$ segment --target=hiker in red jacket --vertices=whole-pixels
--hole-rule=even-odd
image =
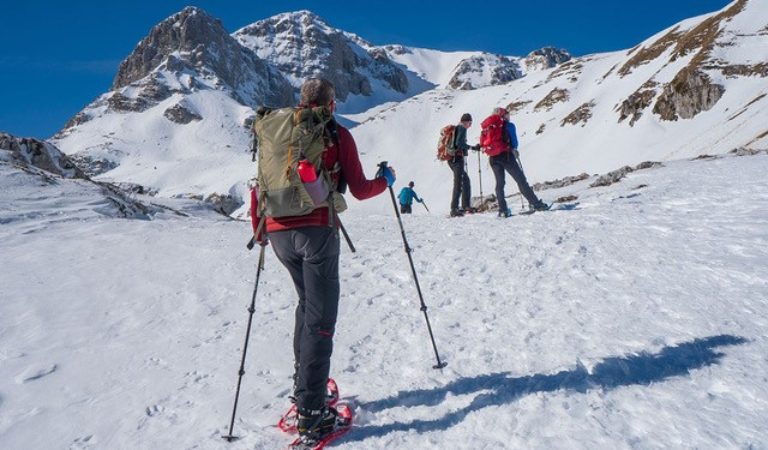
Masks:
[[[517,185],[521,193],[529,203],[531,210],[536,211],[548,210],[549,206],[538,198],[530,186],[517,160],[518,152],[518,141],[514,124],[510,120],[509,110],[499,107],[494,109],[492,115],[485,119],[481,125],[483,129],[481,139],[485,151],[489,156],[489,162],[493,171],[496,182],[495,191],[499,206],[498,216],[503,217],[508,217],[512,215],[504,196],[505,178],[505,171],[510,174]]]
[[[319,207],[307,215],[266,219],[266,231],[277,257],[288,270],[293,280],[299,299],[295,314],[294,341],[294,393],[298,414],[297,428],[301,436],[315,441],[332,431],[336,421],[337,411],[326,404],[326,393],[340,291],[339,274],[340,239],[337,227],[328,225],[338,222],[329,219],[329,207]],[[331,121],[338,138],[337,143],[330,139],[324,154],[324,166],[330,171],[338,161],[340,168],[341,185],[347,185],[353,196],[360,200],[371,198],[385,191],[395,180],[394,168],[384,168],[374,180],[368,180],[363,171],[354,139],[346,128]],[[335,111],[335,89],[332,83],[324,79],[308,79],[301,88],[300,107],[313,107],[327,105],[331,112]]]

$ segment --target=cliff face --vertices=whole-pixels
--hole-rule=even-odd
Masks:
[[[231,89],[239,101],[248,105],[267,104],[273,106],[290,105],[294,99],[291,87],[280,73],[230,36],[219,21],[198,8],[187,7],[154,27],[120,66],[112,87],[115,92],[138,81],[142,89],[141,98],[156,102],[168,97],[173,90],[162,83],[159,76],[153,76],[159,69],[179,74],[186,72],[204,78],[215,77],[220,84]],[[129,111],[141,108],[140,100],[136,106],[127,105]]]
[[[298,88],[305,79],[312,77],[324,77],[334,83],[338,99],[345,102],[350,95],[372,96],[376,83],[401,94],[408,90],[408,80],[403,70],[391,61],[384,50],[375,47],[357,36],[331,27],[316,15],[307,10],[293,13],[280,14],[245,27],[232,34],[240,43],[274,65]]]

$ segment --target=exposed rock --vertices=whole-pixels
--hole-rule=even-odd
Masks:
[[[194,121],[199,121],[203,118],[197,113],[189,109],[184,105],[179,103],[165,110],[164,115],[165,117],[174,122],[180,124],[188,124]]]
[[[629,166],[625,166],[621,168],[610,172],[601,176],[588,187],[592,188],[597,187],[608,186],[617,182],[624,178],[627,174],[632,172],[635,170]]]
[[[662,120],[675,121],[679,118],[689,119],[703,111],[711,109],[722,96],[725,91],[723,86],[711,83],[709,78],[705,73],[697,71],[690,67],[686,67],[678,73],[672,81],[666,85],[654,107],[653,112],[659,115]]]
[[[661,163],[657,162],[646,161],[646,162],[641,163],[634,167],[626,166],[608,173],[601,176],[589,186],[590,188],[608,186],[622,180],[627,174],[635,171],[663,166]]]
[[[526,68],[528,71],[537,70],[542,70],[554,67],[565,62],[569,61],[572,57],[568,51],[564,49],[557,49],[553,47],[543,47],[528,54],[524,59]]]
[[[111,89],[117,90],[144,78],[163,64],[169,70],[181,71],[192,68],[197,75],[217,77],[234,91],[238,100],[250,106],[268,104],[272,106],[286,106],[293,103],[293,89],[279,72],[249,50],[243,47],[225,30],[220,21],[196,7],[186,7],[180,12],[163,21],[152,29],[147,37],[142,40],[127,59],[122,62]],[[156,98],[164,96],[162,89],[154,93],[151,87],[144,90],[149,97]]]
[[[525,107],[533,101],[529,100],[524,100],[526,101],[521,101],[509,103],[506,107],[507,112],[508,111],[513,115],[524,108]]]
[[[523,76],[517,60],[503,56],[484,53],[463,60],[457,65],[449,82],[448,87],[459,90],[471,90],[487,86],[504,84]]]
[[[112,183],[116,186],[121,190],[127,193],[133,194],[153,196],[157,195],[158,191],[157,189],[147,187],[136,183],[124,182],[119,182],[117,183]]]
[[[569,94],[568,90],[564,89],[555,88],[547,94],[542,100],[535,105],[534,111],[538,111],[542,109],[551,110],[554,104],[567,101],[569,98]]]
[[[578,199],[578,195],[569,195],[565,196],[562,196],[556,199],[554,203],[563,203],[572,202]]]
[[[10,151],[13,159],[20,163],[29,165],[47,172],[67,178],[79,178],[83,179],[87,178],[83,172],[64,154],[52,144],[32,138],[18,138],[6,133],[0,133],[0,149]]]
[[[331,27],[316,15],[308,11],[300,11],[292,13],[281,14],[255,23],[238,30],[234,35],[241,44],[252,50],[260,57],[272,62],[298,88],[305,79],[312,77],[323,77],[334,83],[337,98],[344,102],[349,95],[371,96],[372,92],[372,80],[379,80],[389,86],[392,90],[402,93],[408,90],[408,79],[403,70],[389,59],[384,49],[374,47],[364,40],[356,36]]]
[[[149,101],[141,96],[130,98],[119,92],[115,92],[108,98],[107,102],[109,106],[109,109],[118,112],[142,112],[154,105],[154,102]]]
[[[588,60],[582,59],[571,60],[561,65],[551,72],[546,81],[548,83],[553,80],[559,77],[566,76],[570,76],[570,81],[576,81],[578,76],[583,68],[583,62]]]
[[[644,110],[649,107],[657,92],[653,89],[644,89],[642,88],[630,95],[627,99],[623,101],[619,109],[620,116],[618,122],[620,123],[629,117],[631,117],[629,124],[631,127],[641,117]]]
[[[118,166],[116,162],[106,159],[96,159],[90,156],[79,153],[76,153],[69,156],[69,159],[72,160],[75,165],[83,171],[87,177],[94,177],[112,170]]]
[[[567,116],[561,121],[561,128],[567,124],[575,125],[579,123],[583,123],[582,128],[592,116],[592,109],[595,105],[594,100],[583,104],[576,109]]]
[[[570,176],[555,180],[542,182],[543,183],[536,183],[531,187],[537,191],[551,189],[555,189],[564,187],[569,186],[575,183],[588,179],[589,175],[585,173],[575,176]]]
[[[544,130],[545,132],[546,124],[541,124],[535,133],[536,134],[538,135],[543,134]]]
[[[740,147],[732,150],[728,153],[738,156],[755,156],[755,155],[768,153],[768,149],[757,149],[745,147]],[[768,136],[768,131],[764,134]]]
[[[68,129],[73,127],[87,122],[93,118],[87,113],[82,111],[71,118],[69,120],[64,126],[64,129]]]
[[[224,215],[228,216],[238,209],[242,206],[242,202],[235,198],[229,194],[212,193],[205,200],[205,202],[211,205],[218,212]]]
[[[768,77],[768,63],[761,63],[753,65],[729,65],[721,68],[722,73],[727,77],[733,78],[737,76],[753,76]]]
[[[648,47],[641,47],[618,71],[619,76],[623,77],[631,73],[633,69],[654,60],[671,47],[676,44],[682,33],[678,31],[679,27],[675,27]]]

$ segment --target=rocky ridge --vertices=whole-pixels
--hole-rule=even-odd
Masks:
[[[233,35],[239,43],[255,52],[259,57],[269,61],[283,73],[297,89],[306,78],[320,76],[328,79],[334,83],[338,99],[343,102],[351,95],[371,96],[378,83],[396,92],[405,93],[408,89],[408,80],[403,70],[389,59],[385,50],[377,48],[356,35],[333,28],[312,12],[306,10],[282,14],[256,22],[237,31]]]

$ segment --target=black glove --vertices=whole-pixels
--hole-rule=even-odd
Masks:
[[[476,145],[470,147],[472,150],[479,151],[481,150],[481,148],[480,144],[476,144]]]

